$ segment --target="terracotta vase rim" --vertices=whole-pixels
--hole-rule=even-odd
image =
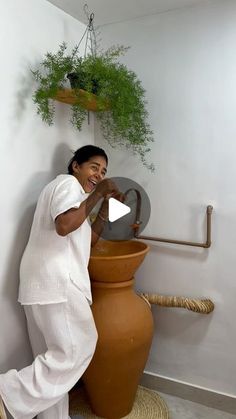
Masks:
[[[127,281],[113,282],[91,281],[92,283],[92,287],[101,288],[121,288],[133,286],[134,282],[134,278]]]
[[[111,256],[105,255],[90,255],[90,259],[95,260],[113,260],[128,259],[133,258],[136,256],[140,256],[147,253],[150,249],[150,246],[143,242],[139,242],[137,243],[142,243],[146,245],[145,249],[138,251],[134,253],[119,255],[116,256],[112,255]],[[112,244],[115,241],[111,241]],[[129,242],[127,241],[129,240],[125,241],[123,242]]]

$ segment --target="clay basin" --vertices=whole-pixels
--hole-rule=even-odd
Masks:
[[[134,275],[136,271],[141,264],[150,248],[147,244],[141,241],[130,240],[126,241],[113,241],[99,240],[97,244],[92,249],[89,264],[89,270],[91,281],[108,282],[121,282],[130,280]]]

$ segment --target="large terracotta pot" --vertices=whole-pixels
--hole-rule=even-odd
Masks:
[[[145,243],[141,241],[130,240],[124,241],[110,241],[101,240],[97,244],[92,250],[92,251],[89,263],[89,270],[91,281],[110,282],[117,282],[126,281],[132,279],[135,273],[149,251],[149,246]]]
[[[97,281],[92,281],[93,304],[92,309],[98,333],[98,342],[94,356],[90,364],[83,377],[84,384],[89,397],[91,406],[95,414],[101,417],[112,419],[116,419],[124,417],[131,411],[140,379],[146,363],[151,344],[153,333],[153,320],[150,308],[146,301],[145,301],[133,291],[134,278],[125,281],[121,281],[111,282],[108,278],[107,282]]]

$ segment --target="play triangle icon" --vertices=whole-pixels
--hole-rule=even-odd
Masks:
[[[121,218],[127,214],[131,211],[131,208],[117,200],[113,198],[110,198],[108,204],[108,218],[110,222],[113,222],[120,218]]]

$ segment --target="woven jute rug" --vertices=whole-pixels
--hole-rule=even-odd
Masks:
[[[123,419],[169,419],[168,409],[163,399],[155,392],[141,386],[139,386],[131,413],[124,417]],[[93,413],[89,405],[84,389],[82,387],[77,390],[74,390],[70,395],[70,415],[74,415],[79,414],[85,418],[98,419],[102,419]]]

